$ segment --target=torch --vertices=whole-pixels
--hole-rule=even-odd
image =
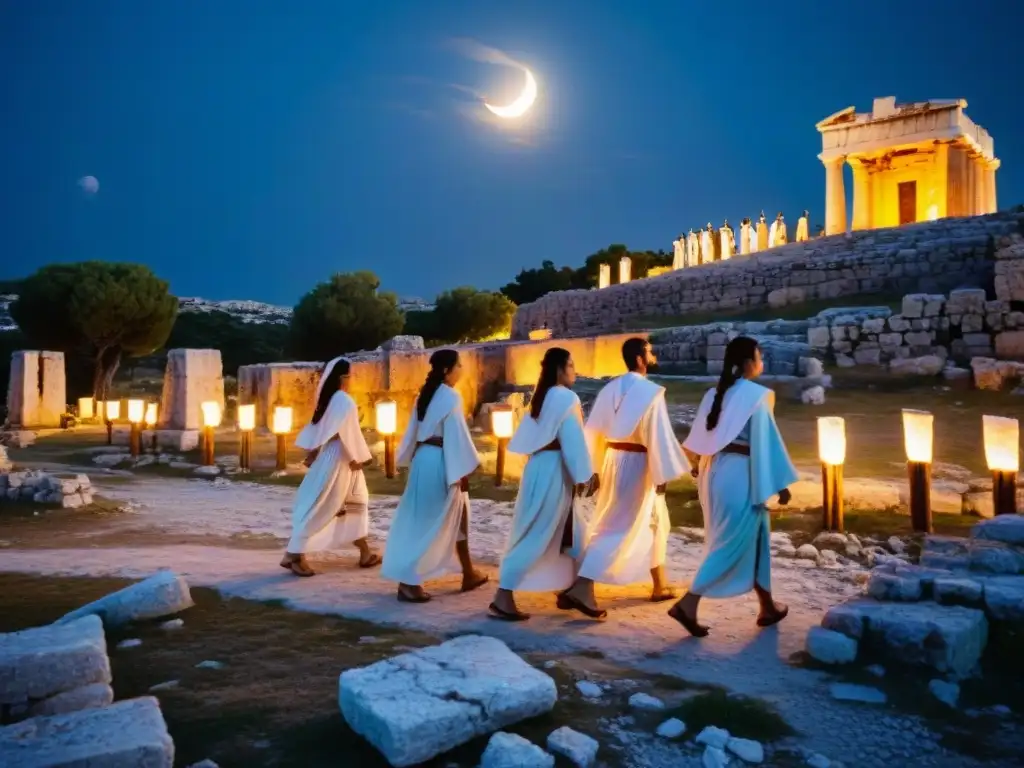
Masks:
[[[818,417],[818,442],[822,476],[823,494],[823,529],[842,532],[844,527],[843,486],[843,465],[845,461],[846,447],[845,422],[842,417]]]

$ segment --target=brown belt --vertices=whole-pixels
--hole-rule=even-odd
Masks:
[[[541,448],[536,451],[534,455],[537,453],[555,451],[560,451],[561,449],[560,441],[556,438],[548,444]]]
[[[420,441],[418,445],[427,445],[440,448],[443,448],[443,438],[439,437],[431,437],[425,440]]]
[[[750,446],[748,445],[736,443],[731,443],[723,448],[720,453],[741,455],[744,456],[750,456]]]
[[[607,442],[607,449],[633,453],[647,453],[647,448],[640,444],[625,442]]]

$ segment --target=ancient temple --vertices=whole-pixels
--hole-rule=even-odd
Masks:
[[[826,118],[816,126],[822,137],[822,152],[819,157],[826,169],[826,234],[838,234],[847,230],[846,197],[842,165],[850,164],[853,182],[853,230],[888,227],[952,216],[969,216],[997,211],[996,172],[1001,162],[995,157],[993,138],[965,114],[966,100],[958,99],[897,104],[892,96],[874,99],[871,113],[858,113],[851,106]]]

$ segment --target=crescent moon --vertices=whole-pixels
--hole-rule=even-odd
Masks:
[[[502,106],[497,106],[484,102],[484,106],[492,113],[501,118],[514,118],[522,116],[534,103],[538,94],[537,82],[531,72],[524,68],[526,79],[524,89],[518,98],[508,105]]]

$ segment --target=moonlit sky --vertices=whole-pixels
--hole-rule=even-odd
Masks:
[[[108,259],[148,263],[180,296],[247,298],[289,305],[332,272],[372,268],[390,291],[427,298],[460,284],[496,289],[526,265],[582,263],[585,256],[613,242],[666,251],[680,230],[783,210],[791,222],[808,207],[814,224],[823,223],[824,180],[816,122],[849,104],[868,111],[874,96],[895,95],[898,101],[964,97],[971,117],[990,131],[1003,167],[997,174],[1000,208],[1024,201],[1024,106],[1018,80],[1024,5],[1017,1],[892,0],[692,3],[675,0],[520,0],[512,4],[477,0],[300,0],[180,0],[164,3],[129,0],[0,2],[0,156],[4,243],[0,277],[19,277],[53,261]],[[508,104],[523,86],[522,71],[478,61],[481,47],[490,45],[532,69],[542,89],[534,110],[516,126],[482,119],[481,95]],[[94,195],[84,194],[77,180],[92,175],[101,185]]]

